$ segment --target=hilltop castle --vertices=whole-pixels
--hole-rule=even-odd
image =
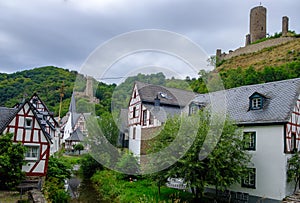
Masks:
[[[266,29],[267,31],[267,25],[266,21],[267,17],[267,9],[262,6],[258,6],[250,9],[250,33],[246,35],[246,39],[245,46],[239,48],[234,51],[230,50],[229,53],[222,52],[220,48],[216,50],[216,57],[218,61],[221,61],[236,56],[243,54],[252,53],[260,50],[264,48],[273,46],[281,44],[296,39],[288,35],[289,23],[289,19],[286,15],[282,17],[282,34],[280,38],[271,39],[260,43],[252,44],[255,42],[264,38],[266,38],[267,34]]]

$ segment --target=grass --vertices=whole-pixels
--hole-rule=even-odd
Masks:
[[[23,194],[22,197],[22,201],[20,198],[20,193],[17,191],[0,191],[0,203],[15,203],[21,200],[21,202],[29,202],[28,199],[27,194]]]
[[[219,70],[225,71],[228,69],[235,69],[239,67],[243,69],[253,66],[256,70],[260,70],[266,66],[278,67],[287,63],[295,61],[300,59],[299,52],[300,54],[300,39],[295,39],[295,40],[279,45],[271,47],[266,48],[254,53],[244,54],[237,56],[233,57],[222,62],[217,68]]]
[[[176,202],[191,202],[192,194],[187,192],[166,187],[167,186],[162,186],[160,196],[158,193],[158,189],[154,182],[149,179],[138,177],[136,181],[131,182],[125,178],[126,176],[124,176],[113,171],[104,170],[102,171],[98,171],[92,178],[92,182],[96,185],[96,189],[104,201],[113,202],[131,203],[146,202],[157,202],[161,203]]]

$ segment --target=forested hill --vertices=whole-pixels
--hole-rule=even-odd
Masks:
[[[17,103],[21,102],[23,98],[29,98],[33,93],[37,93],[46,104],[51,111],[55,112],[56,116],[58,113],[60,98],[60,90],[64,82],[64,101],[63,105],[65,113],[68,108],[70,95],[72,95],[74,82],[78,73],[75,71],[70,71],[66,69],[50,66],[45,67],[35,68],[30,70],[26,70],[10,74],[0,73],[0,106],[11,107]]]
[[[101,102],[95,105],[96,114],[98,115],[111,110],[111,102],[117,110],[127,107],[130,95],[134,81],[138,81],[170,87],[191,90],[199,93],[203,93],[207,92],[204,79],[213,77],[217,70],[221,77],[226,89],[241,86],[268,82],[288,79],[300,77],[300,51],[299,40],[295,40],[293,45],[289,44],[289,46],[285,45],[268,48],[256,53],[242,55],[223,62],[216,70],[209,72],[202,70],[199,78],[186,78],[186,80],[173,79],[168,79],[161,73],[147,75],[139,74],[137,76],[129,77],[119,86],[102,83],[97,84],[96,96]],[[0,106],[10,107],[22,101],[23,98],[27,98],[36,92],[47,105],[51,111],[58,115],[61,88],[64,84],[64,92],[62,114],[63,116],[68,110],[70,100],[73,90],[74,82],[79,74],[75,71],[70,71],[66,69],[50,66],[17,72],[10,74],[0,73]],[[264,66],[257,66],[257,60],[263,61]]]

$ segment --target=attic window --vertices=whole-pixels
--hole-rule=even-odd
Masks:
[[[249,104],[249,110],[258,110],[263,108],[264,101],[266,97],[256,92],[257,93],[255,93],[251,96],[248,98],[250,99]]]
[[[24,127],[27,129],[31,129],[32,127],[32,119],[30,118],[25,118],[24,123]]]
[[[262,107],[262,98],[253,98],[252,101],[252,107],[251,105],[252,109],[261,109]]]

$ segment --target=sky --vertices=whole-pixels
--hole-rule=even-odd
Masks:
[[[261,4],[267,8],[267,33],[272,34],[281,31],[282,16],[289,16],[289,29],[300,33],[300,0],[184,0],[46,0],[8,0],[0,0],[0,72],[9,73],[38,67],[51,65],[77,71],[84,72],[85,65],[94,53],[106,44],[121,36],[140,30],[162,30],[170,32],[189,40],[200,48],[207,57],[214,55],[217,48],[225,52],[244,46],[245,42],[245,37],[249,32],[249,19],[250,9]],[[103,79],[111,77],[123,77],[144,70],[149,70],[152,66],[155,71],[166,69],[183,76],[190,75],[194,76],[192,72],[187,71],[188,67],[183,60],[171,54],[148,50],[141,53],[133,52],[115,60],[114,64],[105,70],[101,70],[97,76]],[[124,46],[131,46],[127,40]],[[104,58],[99,58],[99,64]]]

